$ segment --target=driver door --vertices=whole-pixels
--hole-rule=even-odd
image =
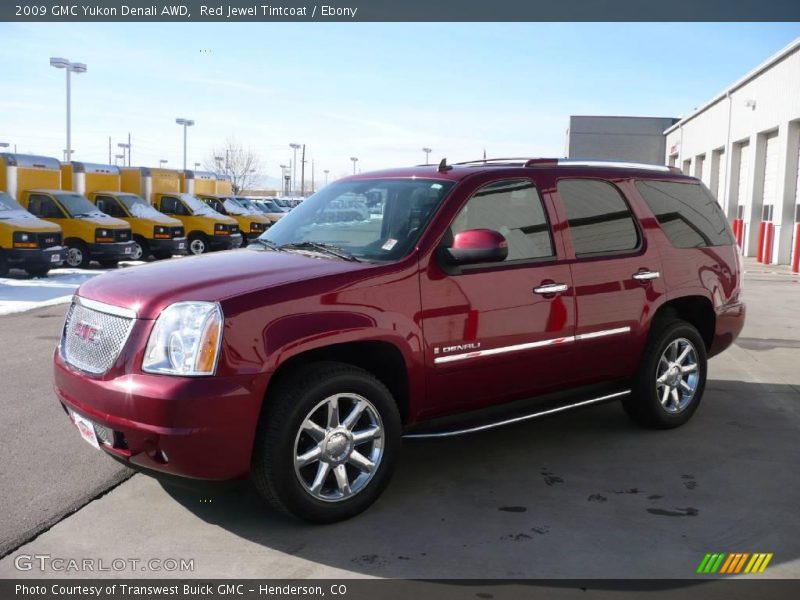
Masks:
[[[555,214],[549,202],[545,202],[530,178],[512,178],[477,185],[445,234],[444,245],[457,233],[471,229],[490,229],[501,233],[508,241],[508,255],[504,261],[451,268],[434,257],[420,279],[428,379],[428,403],[432,417],[530,397],[556,390],[572,379],[575,323],[575,300],[569,267],[565,262],[560,236],[551,227]]]

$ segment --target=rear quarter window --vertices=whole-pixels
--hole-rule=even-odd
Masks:
[[[663,231],[673,245],[678,248],[688,248],[727,245],[733,244],[733,240],[727,220],[713,196],[699,183],[649,180],[640,180],[635,182],[638,191],[659,222]]]

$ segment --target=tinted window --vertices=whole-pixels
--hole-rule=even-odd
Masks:
[[[619,191],[612,185],[603,180],[560,180],[557,185],[559,195],[565,208],[574,248],[577,256],[602,253],[611,253],[635,249],[639,243],[638,231],[626,202]]]
[[[30,196],[28,211],[35,215],[44,218],[64,218],[63,214],[51,197],[35,194],[34,194]]]
[[[161,212],[168,214],[173,214],[185,216],[189,214],[184,205],[176,198],[166,196],[168,197],[162,197],[160,205],[161,207]]]
[[[108,196],[98,196],[96,199],[96,206],[103,212],[113,217],[127,217],[127,215],[116,199]]]
[[[533,184],[526,180],[509,180],[489,184],[479,189],[466,204],[454,221],[451,230],[453,235],[465,230],[484,228],[500,232],[508,242],[508,261],[550,257],[554,255],[551,237],[541,198]]]
[[[681,248],[728,245],[733,243],[728,223],[718,204],[707,190],[698,183],[687,183],[656,181],[636,181],[636,187],[657,219],[665,233],[675,247]]]

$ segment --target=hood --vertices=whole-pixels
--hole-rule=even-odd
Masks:
[[[0,212],[0,225],[12,226],[21,230],[36,232],[58,232],[62,229],[57,225],[39,218],[26,211],[17,210],[15,211],[6,211]]]
[[[81,297],[135,310],[140,318],[155,319],[165,307],[174,302],[190,300],[219,301],[253,291],[330,275],[369,268],[374,265],[334,259],[312,257],[297,253],[247,250],[243,249],[192,257],[188,257],[115,270],[93,278],[82,285],[76,293]]]
[[[125,221],[97,212],[99,213],[92,213],[92,215],[88,217],[73,218],[74,220],[111,229],[129,229],[130,225]]]
[[[177,219],[159,213],[159,215],[152,214],[145,217],[139,216],[140,217],[134,216],[130,217],[131,220],[142,224],[151,223],[155,225],[173,227],[182,227],[183,223]]]

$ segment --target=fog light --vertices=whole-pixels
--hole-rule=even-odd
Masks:
[[[113,430],[105,426],[95,423],[94,426],[95,434],[97,438],[100,443],[112,447],[114,446],[114,434]]]

